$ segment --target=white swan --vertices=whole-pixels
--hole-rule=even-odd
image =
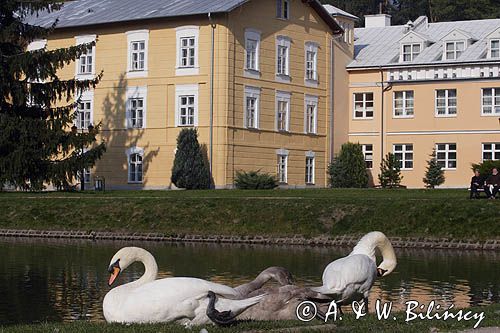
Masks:
[[[144,263],[145,271],[141,278],[133,282],[116,287],[107,293],[103,302],[103,308],[104,316],[107,322],[130,323],[143,323],[176,322],[187,326],[207,324],[213,322],[220,324],[227,324],[246,309],[258,303],[264,295],[238,300],[243,295],[237,290],[227,286],[196,278],[176,277],[156,280],[158,269],[155,259],[148,251],[135,247],[124,247],[113,256],[109,268],[110,274],[109,285],[111,286],[121,272],[134,262],[138,261]]]
[[[322,276],[323,286],[310,289],[336,301],[339,306],[349,304],[355,301],[363,300],[365,305],[365,310],[368,311],[368,296],[376,277],[386,276],[392,272],[395,268],[397,263],[394,250],[388,238],[381,232],[375,231],[369,233],[362,237],[349,255],[331,262],[325,269]],[[378,249],[383,257],[383,260],[377,268],[376,261],[376,249]]]

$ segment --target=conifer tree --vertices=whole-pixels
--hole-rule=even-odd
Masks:
[[[368,186],[368,176],[361,145],[349,142],[344,144],[343,144],[339,153],[329,167],[330,183],[331,186],[337,188],[364,188]]]
[[[397,158],[393,153],[388,153],[382,161],[380,165],[381,172],[378,177],[380,184],[383,188],[392,188],[399,187],[402,179],[400,168],[400,162]]]
[[[59,188],[65,187],[74,181],[80,170],[92,167],[105,150],[104,144],[95,144],[99,125],[84,133],[77,133],[71,130],[75,116],[76,95],[87,89],[94,88],[99,81],[102,73],[92,80],[63,79],[58,76],[58,71],[66,65],[71,65],[75,59],[92,48],[93,43],[52,50],[43,49],[27,52],[27,47],[30,42],[46,38],[55,29],[57,22],[49,27],[29,25],[30,17],[60,9],[61,3],[57,1],[42,0],[34,1],[12,0],[1,0],[0,6],[0,187],[6,184],[25,190],[42,190],[45,184],[51,184]],[[83,154],[83,148],[88,149]]]
[[[437,185],[438,186],[444,183],[445,179],[444,172],[438,162],[436,156],[436,152],[434,148],[430,158],[427,162],[427,169],[423,181],[426,185],[427,189],[428,188],[434,189]]]
[[[198,132],[194,129],[183,129],[179,134],[177,140],[177,149],[173,165],[171,180],[177,188],[194,189],[206,189],[210,188],[210,173],[203,155],[201,147],[198,141]]]

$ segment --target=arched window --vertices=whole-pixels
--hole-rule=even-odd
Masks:
[[[139,154],[131,154],[129,160],[129,182],[142,182],[143,177],[142,172],[142,156]]]
[[[133,147],[127,150],[128,164],[128,183],[143,183],[143,156],[144,152],[142,148]]]

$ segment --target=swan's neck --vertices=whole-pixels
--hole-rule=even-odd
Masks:
[[[132,262],[138,261],[142,263],[145,267],[145,271],[141,278],[125,285],[129,288],[136,288],[150,282],[156,280],[158,272],[158,267],[156,262],[153,256],[149,252],[145,251],[138,251],[133,261]]]
[[[266,272],[262,272],[252,281],[234,288],[237,292],[239,292],[242,296],[246,296],[252,292],[259,289],[268,281],[272,278],[271,275]]]
[[[396,256],[392,245],[388,239],[383,233],[379,232],[370,232],[361,238],[360,240],[354,248],[350,255],[357,254],[362,254],[366,255],[376,262],[376,249],[379,249],[380,253],[384,259],[379,266],[387,270],[391,271],[395,268],[396,264]]]

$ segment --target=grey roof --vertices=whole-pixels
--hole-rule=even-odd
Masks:
[[[41,13],[36,17],[30,17],[27,21],[31,24],[43,26],[50,26],[57,19],[59,19],[58,28],[82,26],[118,22],[170,17],[194,15],[213,13],[229,12],[250,0],[139,0],[75,0],[77,1],[66,2],[61,10],[50,13]]]
[[[488,19],[486,20],[479,20],[433,23],[421,25],[415,32],[422,36],[427,37],[429,42],[419,55],[411,62],[399,63],[400,39],[406,35],[405,26],[396,26],[365,28],[355,28],[355,58],[347,67],[352,68],[399,66],[425,65],[463,63],[474,63],[492,61],[486,58],[487,50],[488,46],[486,37],[495,30],[500,28],[500,19]],[[473,40],[473,44],[466,49],[458,59],[454,60],[442,60],[443,48],[443,43],[442,38],[455,30],[461,31],[471,36]]]
[[[341,9],[336,7],[329,4],[326,4],[322,6],[333,16],[342,16],[356,20],[360,19],[356,16],[345,11]]]

